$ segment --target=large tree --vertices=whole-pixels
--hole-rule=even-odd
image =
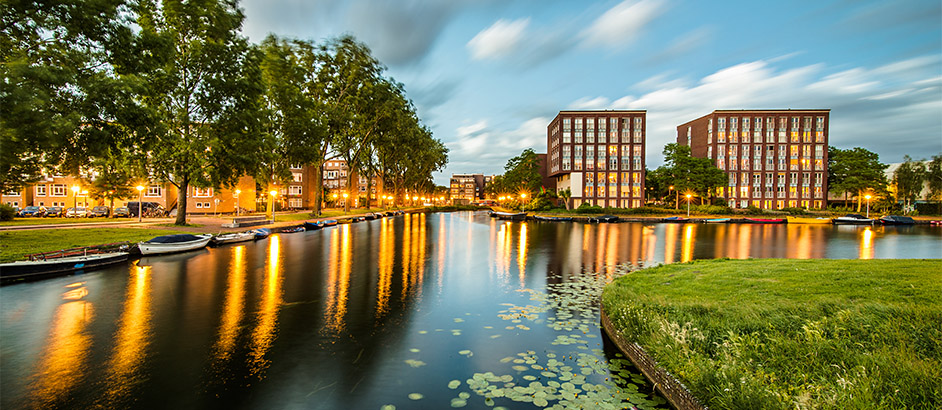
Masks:
[[[136,10],[141,36],[151,48],[144,53],[157,56],[156,65],[146,76],[148,86],[144,101],[155,112],[161,126],[146,134],[144,148],[152,176],[172,183],[179,190],[176,224],[186,224],[187,191],[190,186],[215,187],[232,185],[244,174],[256,174],[262,159],[259,154],[265,146],[263,131],[260,126],[262,84],[259,60],[262,56],[239,33],[244,17],[235,0],[211,0],[196,2],[177,0],[141,0]]]
[[[893,178],[893,182],[896,188],[897,197],[904,201],[905,209],[909,209],[910,205],[918,198],[925,185],[927,175],[925,161],[914,161],[910,156],[906,155],[902,164],[894,171]]]
[[[939,205],[939,212],[942,213],[942,154],[934,155],[927,165],[926,174],[926,178],[929,190],[927,199],[937,201]]]
[[[701,204],[715,192],[717,188],[726,183],[726,174],[714,165],[710,158],[698,158],[692,157],[690,147],[674,143],[666,144],[663,150],[665,157],[664,165],[655,170],[661,185],[674,186],[673,190],[677,195],[675,202],[675,207],[679,207],[679,197],[681,192],[689,193],[699,197]]]
[[[534,193],[539,191],[542,185],[542,177],[540,173],[540,160],[538,155],[531,148],[527,148],[519,155],[509,159],[504,168],[505,170],[500,183],[500,187],[506,192],[512,193],[525,192]]]
[[[828,161],[828,186],[831,191],[845,195],[845,201],[849,192],[856,196],[858,213],[862,207],[864,194],[868,192],[885,192],[887,187],[887,180],[884,172],[888,165],[880,163],[878,154],[860,147],[844,150],[829,146]]]

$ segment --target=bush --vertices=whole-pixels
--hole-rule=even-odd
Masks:
[[[0,207],[0,221],[9,221],[13,219],[17,211],[11,206],[7,204],[2,204]]]
[[[786,207],[781,209],[781,211],[785,212],[791,215],[806,215],[808,214],[807,210],[803,208],[791,207]]]
[[[583,214],[600,214],[603,212],[603,208],[599,206],[593,206],[587,202],[583,202],[575,211],[576,213]]]
[[[763,209],[754,206],[750,206],[744,209],[743,209],[742,213],[749,215],[761,215],[765,213]]]
[[[522,211],[544,211],[548,210],[552,208],[555,202],[547,197],[541,196],[531,201],[522,207]]]
[[[935,203],[916,203],[915,208],[916,212],[920,215],[942,215],[942,202],[937,202]]]

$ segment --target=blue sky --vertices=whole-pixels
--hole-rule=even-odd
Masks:
[[[389,69],[387,74],[404,83],[424,122],[450,149],[448,167],[434,179],[444,186],[452,173],[501,173],[506,160],[528,147],[545,153],[547,124],[562,109],[643,109],[648,111],[647,167],[653,169],[662,163],[661,148],[676,138],[675,126],[717,109],[768,108],[831,108],[830,144],[840,148],[860,146],[879,153],[883,162],[899,162],[905,154],[922,159],[942,152],[942,3],[937,0],[857,1],[790,1],[786,2],[643,0],[610,1],[368,0],[242,0],[246,16],[243,34],[258,42],[270,33],[285,37],[319,40],[349,32],[365,43]]]

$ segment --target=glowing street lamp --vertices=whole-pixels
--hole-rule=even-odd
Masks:
[[[270,197],[268,205],[268,216],[270,219],[273,224],[274,222],[274,203],[275,199],[278,194],[277,190],[272,189],[269,193]]]
[[[142,197],[143,191],[145,187],[143,185],[142,185],[135,186],[139,193],[138,210],[139,218],[139,222],[142,222],[142,215],[143,211],[142,206]]]
[[[865,195],[865,197],[867,201],[867,210],[866,217],[869,218],[870,201],[872,196],[869,194]]]
[[[234,192],[235,195],[234,196],[236,200],[237,217],[240,216],[240,205],[239,196],[241,192],[241,190],[237,189]]]
[[[687,215],[688,219],[690,215],[690,204],[692,196],[691,194],[686,194],[687,204]]]

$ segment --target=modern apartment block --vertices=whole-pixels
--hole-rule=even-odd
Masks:
[[[490,181],[493,177],[486,177],[482,174],[453,174],[450,180],[449,192],[452,203],[469,204],[483,198],[486,181]]]
[[[599,110],[595,111],[560,111],[547,127],[548,173],[554,180],[557,192],[570,188],[573,207],[577,207],[584,203],[598,206],[630,208],[644,206],[644,197],[646,122],[646,110]]]
[[[765,209],[780,209],[785,207],[826,208],[829,109],[796,109],[764,110],[718,110],[677,127],[677,144],[690,146],[693,157],[709,158],[728,175],[728,186],[718,189],[718,196],[724,197],[732,208],[758,207]]]

